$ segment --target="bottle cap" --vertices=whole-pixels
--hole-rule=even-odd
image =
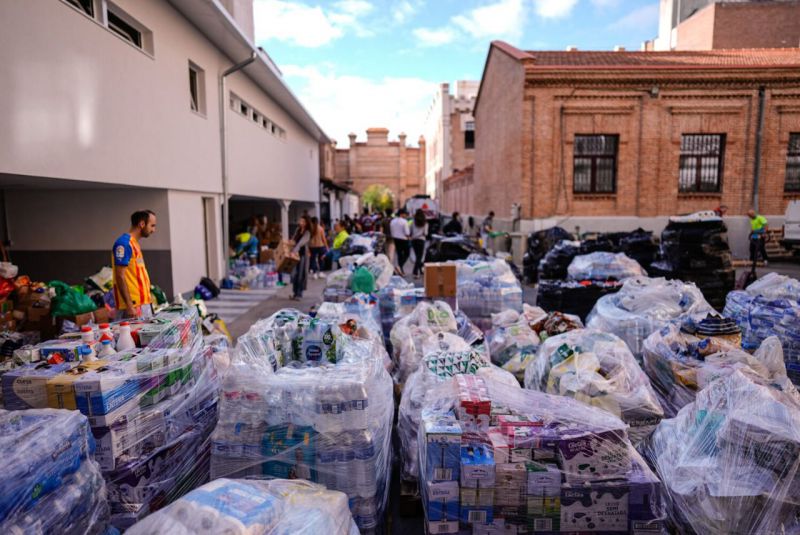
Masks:
[[[108,333],[104,333],[101,337],[100,339],[101,343],[106,341],[110,341],[109,342],[113,340],[113,337]]]
[[[86,344],[79,346],[78,350],[80,355],[87,355],[92,353],[92,349],[87,345]]]
[[[120,326],[130,326],[130,323],[126,321],[124,321],[120,323]]]
[[[110,325],[107,323],[102,323],[99,325],[100,329],[106,329],[110,328]]]
[[[93,330],[92,327],[88,326],[84,326],[81,328],[81,332],[90,332]]]
[[[109,345],[111,344],[111,340],[107,338],[103,338],[105,339],[102,339],[101,344],[105,346],[105,345]]]

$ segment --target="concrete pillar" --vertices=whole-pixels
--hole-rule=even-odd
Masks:
[[[291,205],[292,201],[290,200],[281,200],[281,231],[283,240],[289,240],[289,209]]]
[[[321,216],[320,207],[320,202],[316,202],[315,204],[314,202],[314,210],[315,214],[318,219],[319,220]]]

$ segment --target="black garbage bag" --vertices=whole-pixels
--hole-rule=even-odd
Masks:
[[[485,250],[477,244],[475,240],[465,235],[442,236],[437,234],[432,236],[426,255],[426,262],[440,262],[465,259],[472,254],[477,254],[486,255]]]
[[[529,235],[527,239],[527,246],[526,251],[523,257],[523,273],[526,279],[531,282],[535,282],[538,278],[538,267],[541,260],[556,244],[563,240],[572,240],[573,236],[563,228],[559,227],[552,227],[548,229],[534,232]]]
[[[549,312],[554,311],[576,315],[585,320],[599,298],[605,295],[617,292],[622,287],[622,283],[615,281],[588,281],[540,280],[537,290],[536,305]]]

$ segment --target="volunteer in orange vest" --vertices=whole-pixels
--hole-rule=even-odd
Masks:
[[[146,317],[152,314],[152,301],[150,291],[150,281],[139,243],[140,238],[147,238],[156,231],[156,214],[150,210],[136,211],[131,216],[131,226],[129,231],[121,235],[115,242],[113,247],[114,279],[114,294],[117,308],[125,318]]]

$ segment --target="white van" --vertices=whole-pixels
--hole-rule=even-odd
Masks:
[[[796,254],[800,251],[800,201],[790,201],[785,212],[784,233],[781,243],[786,249],[792,251]]]

